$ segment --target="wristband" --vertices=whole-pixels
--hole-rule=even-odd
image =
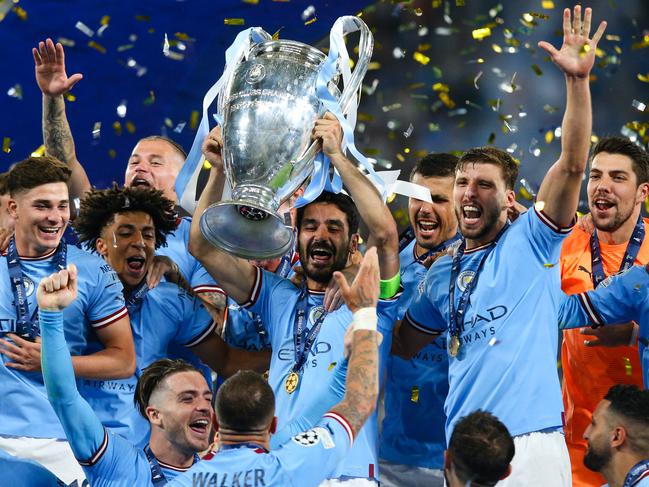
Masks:
[[[372,307],[368,307],[362,308],[353,313],[352,320],[351,324],[353,331],[360,330],[365,330],[376,331],[378,323],[378,317],[376,312],[376,308]]]
[[[398,291],[400,287],[400,273],[398,273],[391,278],[387,280],[380,280],[380,292],[379,299],[388,299],[394,297]]]

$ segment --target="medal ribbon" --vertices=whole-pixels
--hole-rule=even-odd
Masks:
[[[139,308],[143,300],[147,294],[149,289],[145,278],[135,289],[131,292],[126,300],[126,304],[129,315],[133,315],[135,310]]]
[[[420,256],[417,257],[417,261],[421,262],[425,261],[428,257],[446,250],[452,245],[457,242],[463,239],[462,234],[458,231],[452,238],[443,242],[431,249],[430,249]]]
[[[30,317],[29,307],[20,258],[18,255],[14,237],[12,237],[7,250],[7,261],[10,279],[12,287],[17,318],[16,327],[16,334],[27,340],[34,341],[40,333],[37,316],[38,312],[38,308],[36,308]],[[53,258],[54,265],[57,271],[65,269],[67,262],[67,247],[63,238],[61,240]]]
[[[463,325],[464,321],[464,316],[470,295],[478,280],[479,274],[487,258],[495,247],[499,239],[509,227],[509,222],[507,222],[497,235],[488,248],[485,250],[473,277],[467,284],[464,291],[459,299],[458,306],[456,312],[454,302],[456,281],[459,275],[461,266],[461,259],[464,254],[466,245],[466,241],[462,241],[459,248],[453,259],[449,288],[449,335],[459,337],[460,329]]]
[[[309,353],[316,339],[327,312],[323,312],[321,316],[316,321],[308,332],[306,337],[303,337],[308,307],[308,292],[305,285],[301,292],[298,303],[294,327],[295,362],[291,371],[298,374],[302,369],[307,359]]]
[[[632,487],[639,483],[640,480],[649,476],[649,458],[640,462],[633,467],[628,473],[626,477],[624,482],[623,487]]]
[[[624,271],[632,267],[638,254],[645,235],[645,228],[643,219],[640,213],[638,220],[628,244],[620,267],[618,272]],[[596,229],[592,234],[590,240],[592,279],[594,288],[598,287],[600,283],[606,279],[606,276],[603,269],[603,265],[599,241]]]
[[[150,449],[150,445],[146,445],[143,449],[149,463],[150,468],[151,472],[151,480],[154,487],[162,486],[167,484],[167,481],[157,459],[153,454]],[[194,453],[194,464],[198,462],[200,459],[196,453]]]

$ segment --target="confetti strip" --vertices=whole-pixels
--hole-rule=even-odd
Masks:
[[[94,31],[87,26],[87,25],[80,21],[78,21],[75,25],[76,28],[89,37],[93,37],[94,35]]]
[[[417,386],[412,386],[411,391],[411,402],[416,403],[418,403],[419,399],[419,387]]]
[[[242,26],[245,25],[245,19],[241,18],[225,18],[224,21],[224,25]]]
[[[486,27],[482,28],[476,29],[472,31],[472,37],[477,40],[482,40],[487,37],[491,36],[491,30],[489,27]]]

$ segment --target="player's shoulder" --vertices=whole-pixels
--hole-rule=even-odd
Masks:
[[[97,270],[103,273],[114,272],[113,268],[100,256],[96,253],[85,250],[73,245],[67,244],[67,260],[68,264],[74,263],[77,267],[79,273],[89,272],[94,273],[97,277]]]
[[[151,300],[161,307],[170,311],[178,309],[180,304],[181,305],[189,303],[192,305],[197,298],[183,288],[174,283],[165,281],[161,281],[157,286],[150,290],[147,294],[147,298]]]

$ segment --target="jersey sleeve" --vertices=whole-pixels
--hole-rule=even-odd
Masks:
[[[649,313],[649,274],[644,267],[634,266],[627,271],[610,277],[602,283],[594,290],[565,297],[561,305],[559,326],[561,329],[572,328],[590,325],[599,326],[607,324],[625,323],[632,320],[640,321],[640,317]]]
[[[323,481],[331,476],[338,465],[348,454],[353,443],[353,430],[345,419],[336,413],[330,412],[323,416],[314,428],[299,433],[271,454],[276,458],[287,477],[291,479],[294,486],[307,487],[316,487]]]
[[[445,282],[445,280],[440,280],[441,276],[445,272],[439,272],[442,270],[436,261],[427,273],[423,281],[423,285],[422,292],[418,293],[404,316],[404,323],[409,325],[421,333],[432,335],[436,335],[446,330],[448,326],[447,320],[437,306],[436,301],[438,290],[441,282]]]
[[[256,267],[255,279],[248,298],[245,302],[240,304],[240,306],[260,316],[262,325],[272,339],[274,324],[277,320],[273,318],[273,306],[281,306],[281,296],[276,292],[281,284],[289,281],[257,267]]]
[[[576,217],[568,227],[560,227],[555,223],[542,211],[535,208],[529,210],[519,217],[526,226],[525,230],[527,237],[533,248],[534,252],[538,257],[542,264],[553,264],[558,263],[560,255],[562,242],[572,230],[576,221]],[[519,221],[517,220],[514,225]]]
[[[98,273],[97,280],[89,299],[89,304],[86,313],[91,325],[95,329],[100,329],[120,320],[128,315],[123,294],[123,287],[116,272],[106,265],[101,267]]]
[[[201,264],[197,261],[189,283],[193,291],[198,294],[212,292],[219,293],[225,295],[224,290],[218,285],[214,279]]]
[[[182,315],[174,341],[186,347],[192,347],[199,344],[213,332],[216,324],[198,297],[192,296],[181,288],[178,288],[178,298],[182,311]]]

